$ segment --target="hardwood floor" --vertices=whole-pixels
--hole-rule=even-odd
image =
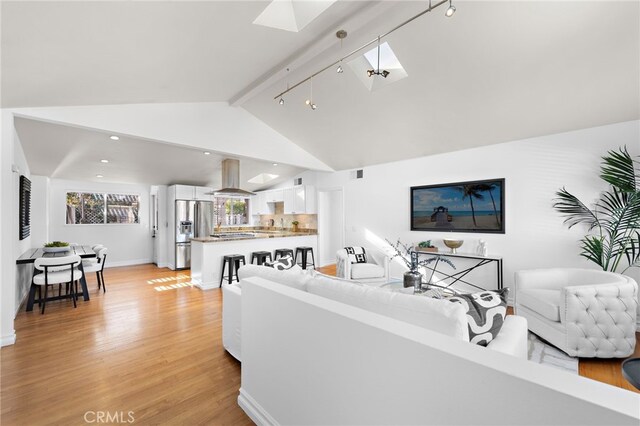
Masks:
[[[130,411],[137,424],[200,424],[251,425],[251,421],[238,406],[236,401],[240,382],[240,363],[226,353],[221,344],[221,317],[222,299],[220,290],[202,291],[189,285],[189,273],[157,268],[151,265],[106,269],[107,294],[98,292],[95,278],[90,276],[91,301],[79,303],[75,310],[69,300],[48,303],[45,314],[21,310],[16,319],[17,343],[1,349],[1,421],[2,425],[85,424],[85,413],[94,421],[96,411],[119,415],[126,420]],[[582,359],[580,363],[580,375],[634,391],[620,373],[620,361]],[[329,275],[335,275],[335,264],[318,270]],[[640,357],[640,341],[635,355]]]
[[[126,420],[130,411],[137,424],[205,424],[248,425],[253,424],[236,403],[240,382],[240,364],[223,349],[221,342],[221,317],[222,299],[220,290],[204,291],[189,286],[189,273],[156,268],[153,264],[104,270],[107,293],[98,292],[94,274],[89,277],[90,302],[80,302],[75,310],[70,301],[48,302],[45,314],[21,310],[16,319],[17,343],[1,349],[1,421],[2,425],[86,424],[84,417],[88,411],[88,420],[94,420],[97,412],[119,413]]]

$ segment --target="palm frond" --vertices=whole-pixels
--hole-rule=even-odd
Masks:
[[[568,225],[569,228],[581,223],[585,223],[589,225],[589,229],[592,229],[598,225],[598,219],[594,212],[584,204],[576,197],[570,193],[564,187],[556,192],[557,197],[554,201],[553,207],[565,217],[564,223]]]
[[[625,192],[634,192],[640,190],[634,162],[634,160],[628,152],[626,146],[617,151],[609,151],[607,155],[603,157],[603,163],[601,167],[601,172],[600,177],[614,187]]]
[[[607,270],[606,265],[603,258],[604,250],[603,244],[603,240],[597,237],[593,236],[587,236],[582,239],[582,252],[579,254],[583,257],[599,265],[603,270]]]
[[[634,236],[630,237],[629,241],[629,245],[626,251],[625,249],[625,254],[629,267],[635,266],[639,266],[640,262],[640,231],[636,231]]]

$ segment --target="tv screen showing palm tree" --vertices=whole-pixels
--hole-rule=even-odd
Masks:
[[[496,233],[504,233],[504,193],[505,179],[492,179],[490,180],[474,181],[411,187],[411,230],[422,231]]]

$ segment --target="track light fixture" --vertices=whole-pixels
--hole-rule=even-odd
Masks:
[[[281,97],[279,101],[279,105],[284,105],[285,103],[284,99]]]
[[[390,74],[390,72],[386,70],[380,70],[380,35],[377,40],[378,41],[377,52],[377,69],[375,70],[371,69],[366,71],[369,78],[375,75],[379,75],[385,78]]]
[[[359,47],[330,64],[312,74],[289,87],[288,84],[286,90],[274,96],[273,100],[281,100],[284,95],[318,75],[331,68],[336,67],[335,70],[338,74],[343,72],[342,61],[349,58],[367,48],[377,42],[378,44],[378,66],[376,70],[367,70],[367,75],[370,77],[377,75],[387,78],[390,72],[386,70],[380,70],[379,64],[380,46],[380,40],[388,36],[397,30],[439,7],[448,4],[449,6],[445,13],[445,17],[451,17],[455,13],[456,9],[453,5],[451,0],[429,0],[429,7],[406,20],[372,40]],[[336,33],[336,37],[342,41],[347,35],[346,31],[340,30]],[[314,110],[318,107],[313,102],[311,97],[304,103]]]
[[[305,104],[311,108],[312,110],[316,110],[317,109],[317,105],[313,102],[313,81],[314,80],[310,79],[310,94],[309,98],[305,101]]]
[[[454,7],[452,4],[452,0],[449,0],[449,8],[446,10],[445,15],[446,17],[450,17],[454,15],[456,11],[455,5]]]
[[[342,51],[343,40],[346,38],[348,33],[344,30],[341,29],[336,32],[336,36],[340,41],[340,51]],[[342,74],[344,71],[342,65],[342,59],[340,59],[336,71],[338,74]]]

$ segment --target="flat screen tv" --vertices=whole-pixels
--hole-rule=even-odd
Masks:
[[[420,231],[454,232],[505,233],[504,214],[504,201],[505,179],[491,179],[487,180],[441,184],[411,187],[411,230]]]

